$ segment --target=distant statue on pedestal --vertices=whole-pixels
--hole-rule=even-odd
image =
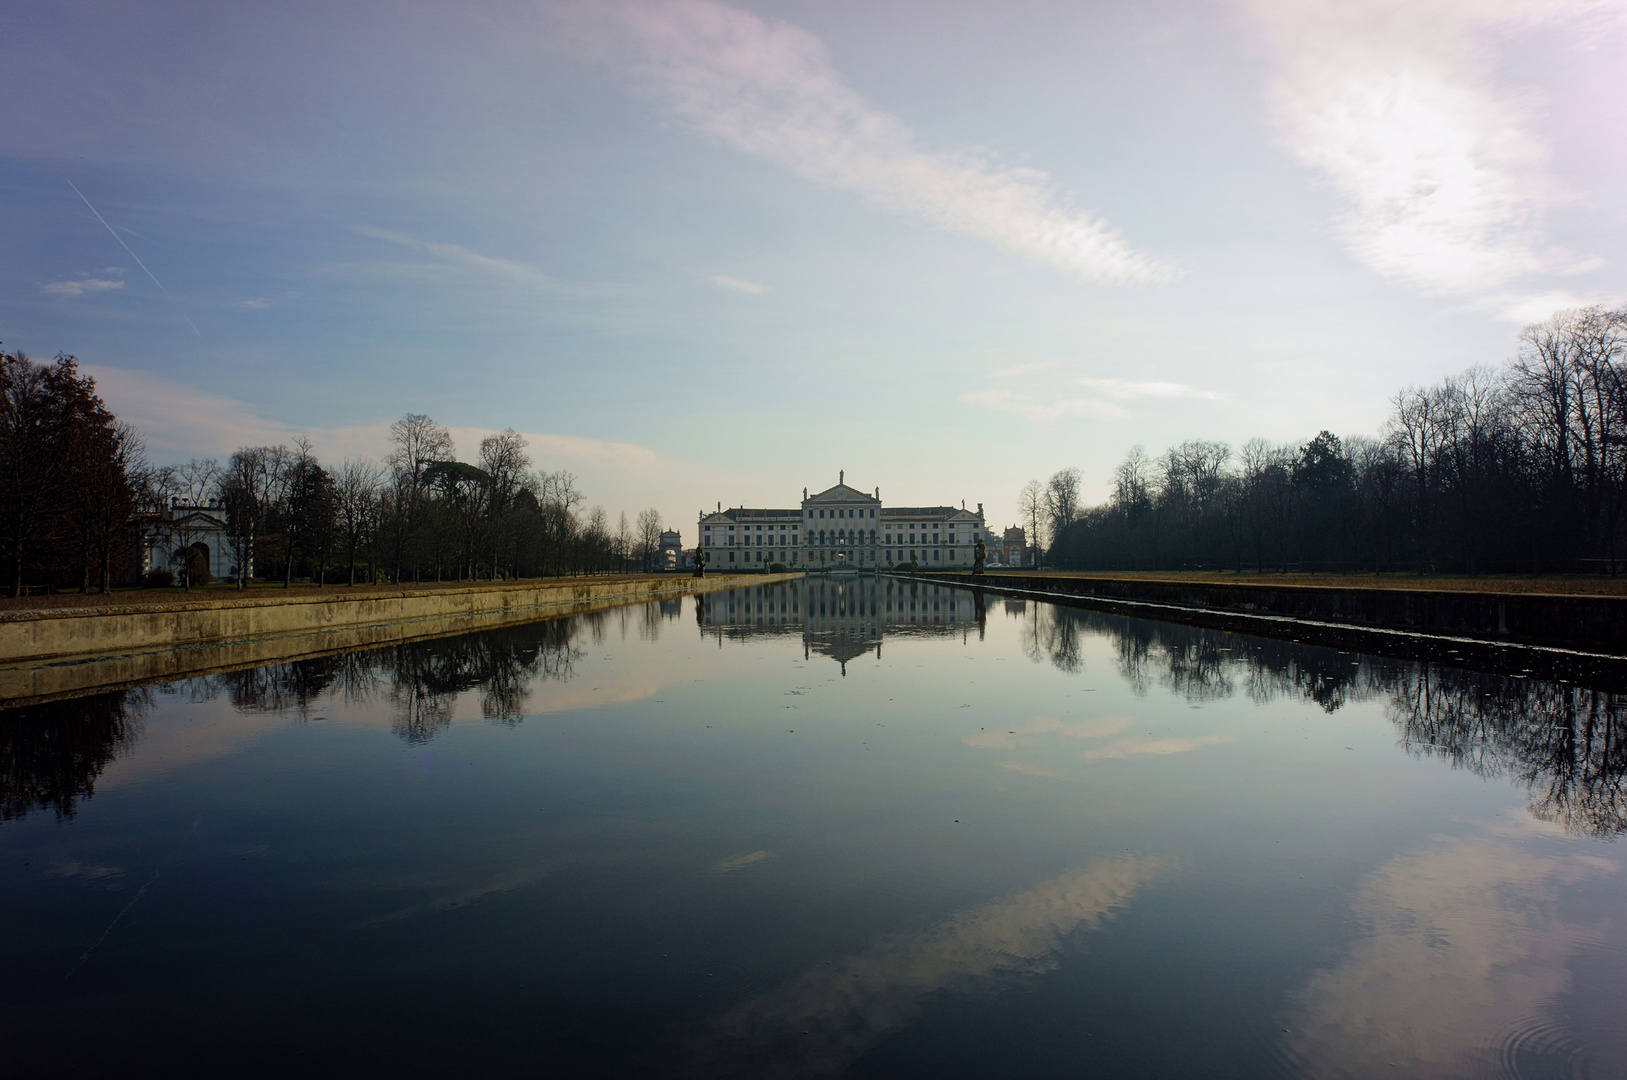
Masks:
[[[974,564],[973,571],[974,575],[982,575],[985,571],[986,549],[985,541],[980,537],[975,545]]]
[[[701,546],[697,546],[694,553],[693,564],[694,569],[692,575],[696,578],[704,578],[704,572],[706,561],[706,556],[704,550]]]

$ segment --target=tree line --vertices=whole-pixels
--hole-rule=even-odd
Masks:
[[[1025,523],[1049,565],[1083,569],[1231,569],[1239,571],[1618,572],[1625,558],[1623,516],[1627,509],[1627,309],[1589,308],[1562,312],[1519,332],[1517,355],[1500,367],[1477,366],[1432,386],[1411,386],[1394,395],[1390,416],[1378,435],[1341,438],[1325,430],[1303,443],[1279,444],[1255,438],[1238,449],[1217,441],[1189,439],[1153,458],[1140,445],[1131,449],[1114,471],[1110,498],[1098,506],[1081,506],[1079,470],[1063,469],[1046,482],[1032,481],[1019,496]]]
[[[459,461],[449,430],[423,414],[410,414],[390,425],[390,450],[382,462],[359,456],[324,466],[303,436],[290,445],[242,446],[225,461],[200,457],[175,466],[151,463],[140,431],[114,417],[70,354],[41,364],[20,351],[0,354],[0,545],[9,592],[15,597],[39,588],[107,591],[132,573],[155,529],[163,558],[148,574],[147,584],[206,584],[211,578],[202,522],[180,508],[199,507],[224,518],[236,585],[246,588],[252,579],[353,583],[494,579],[653,568],[663,526],[659,512],[646,509],[630,527],[624,512],[614,528],[602,506],[589,509],[574,474],[534,469],[524,438],[511,429],[483,438],[473,462]]]

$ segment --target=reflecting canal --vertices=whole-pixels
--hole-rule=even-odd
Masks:
[[[1588,685],[1322,649],[871,576],[795,581],[214,675],[0,712],[0,1027],[8,1073],[445,1074],[756,1076],[1627,1076],[1627,862],[1627,716],[1617,695]]]

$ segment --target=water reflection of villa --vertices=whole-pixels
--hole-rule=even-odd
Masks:
[[[816,653],[833,658],[843,665],[849,660],[872,651],[879,657],[884,635],[948,637],[980,629],[978,601],[966,590],[920,582],[864,577],[798,579],[760,586],[739,588],[698,598],[701,631],[722,640],[801,634],[806,657]]]

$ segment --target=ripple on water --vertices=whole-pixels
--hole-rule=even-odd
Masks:
[[[1492,1044],[1499,1076],[1515,1080],[1567,1080],[1593,1077],[1589,1059],[1570,1031],[1546,1016],[1534,1013],[1517,1018]]]

